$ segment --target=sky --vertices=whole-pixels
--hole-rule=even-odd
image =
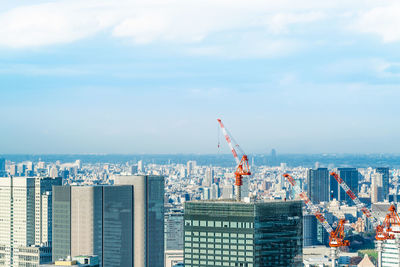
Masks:
[[[331,1],[309,0],[252,0],[149,0],[143,1],[121,0],[116,1],[94,0],[12,1],[0,0],[0,154],[19,153],[218,153],[218,125],[216,119],[220,117],[246,153],[269,153],[273,147],[280,153],[396,153],[400,151],[399,133],[400,65],[400,3],[396,1],[341,0]],[[222,143],[221,152],[229,153],[227,145]]]

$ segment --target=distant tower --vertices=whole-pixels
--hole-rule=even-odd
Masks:
[[[5,164],[5,160],[4,158],[0,158],[0,177],[2,177],[6,176]]]
[[[210,167],[209,166],[206,170],[205,175],[204,184],[202,185],[209,187],[210,187],[214,179],[214,170]]]
[[[277,160],[276,151],[277,150],[273,149],[271,151],[271,160],[270,165],[272,166],[276,166],[277,164]]]
[[[143,166],[143,162],[144,161],[140,160],[138,162],[138,172],[143,172],[144,170]]]

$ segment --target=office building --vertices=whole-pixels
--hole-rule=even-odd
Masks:
[[[355,168],[338,168],[334,170],[349,187],[353,192],[354,194],[358,195],[358,190],[359,174],[357,169]],[[330,176],[330,187],[331,199],[337,199],[335,200],[347,202],[347,204],[351,206],[355,204],[353,202],[351,199],[347,194],[340,186],[338,182],[336,181],[334,177]]]
[[[116,176],[114,179],[114,185],[133,185],[134,191],[134,245],[134,266],[153,267],[164,267],[164,181],[164,177],[160,176],[140,175],[135,176]]]
[[[313,203],[328,202],[329,202],[329,172],[327,168],[318,168],[316,169],[309,169],[307,173],[307,194]]]
[[[203,186],[210,187],[213,182],[214,178],[214,170],[210,167],[208,167],[205,172],[205,176],[203,184]]]
[[[132,266],[134,257],[133,252],[133,186],[54,186],[53,192],[53,261],[81,255],[98,255],[100,266],[114,267],[121,266]]]
[[[49,196],[51,196],[51,189],[48,189],[40,180],[47,180],[47,183],[60,183],[61,181],[54,179],[34,177],[8,177],[0,179],[0,220],[2,223],[0,225],[0,265],[7,266],[33,266],[38,263],[43,263],[52,259],[48,256],[51,252],[50,242],[51,237],[51,205],[49,209]]]
[[[389,168],[387,167],[379,167],[375,169],[375,172],[381,174],[382,176],[382,196],[384,200],[388,199],[389,191]]]
[[[165,214],[165,250],[183,250],[183,211],[179,210],[174,211],[174,210],[170,212]]]
[[[195,201],[185,203],[184,226],[184,265],[188,267],[225,266],[245,266],[249,267],[268,266],[302,266],[302,203],[298,201],[274,201],[255,203],[250,203],[220,200],[221,201]]]

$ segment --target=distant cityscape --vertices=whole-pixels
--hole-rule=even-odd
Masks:
[[[400,160],[394,155],[278,155],[274,149],[269,155],[250,155],[252,175],[243,181],[241,202],[234,201],[235,195],[234,163],[230,155],[5,155],[0,159],[0,198],[2,202],[0,209],[0,266],[50,266],[70,263],[79,266],[232,266],[334,266],[357,266],[363,255],[371,255],[370,261],[377,263],[377,258],[374,253],[374,227],[332,176],[331,171],[335,171],[369,209],[383,222],[391,203],[397,203],[399,196],[398,179],[400,175],[400,169],[394,167]],[[290,174],[302,190],[324,215],[330,225],[335,226],[340,218],[345,218],[345,237],[352,241],[349,247],[342,248],[333,260],[328,246],[330,241],[329,233],[325,231],[312,210],[307,210],[292,184],[282,174]],[[274,221],[273,228],[267,225]]]

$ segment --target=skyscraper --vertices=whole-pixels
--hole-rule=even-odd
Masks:
[[[160,176],[136,175],[138,176],[116,176],[114,180],[114,185],[133,185],[134,191],[134,256],[134,266],[153,267],[164,267],[164,181],[164,177]]]
[[[272,201],[261,203],[248,203],[232,201],[195,201],[185,203],[184,228],[184,263],[186,267],[227,266],[246,266],[250,267],[269,266],[302,266],[302,203],[298,201]]]
[[[327,168],[319,168],[315,169],[309,169],[307,173],[307,193],[312,202],[316,203],[325,202],[329,202],[329,173]]]
[[[387,167],[379,167],[375,169],[376,172],[382,174],[382,189],[383,199],[388,199],[389,193],[389,168]]]
[[[172,211],[166,214],[165,215],[165,251],[172,250],[183,250],[183,213],[180,211]]]
[[[133,186],[55,186],[53,190],[54,195],[53,200],[53,261],[70,256],[89,255],[98,255],[101,266],[113,267],[122,266],[132,266],[134,257],[133,250]]]
[[[358,195],[358,188],[359,174],[357,169],[355,168],[338,168],[335,170],[337,173],[350,188],[353,192],[354,194]],[[347,202],[348,205],[354,205],[353,201],[351,199],[347,194],[340,186],[334,177],[330,176],[330,181],[331,199],[335,198],[339,201],[343,201]]]

